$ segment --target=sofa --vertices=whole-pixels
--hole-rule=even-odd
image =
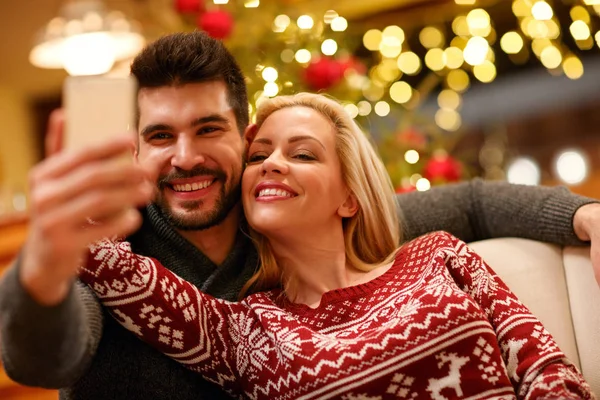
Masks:
[[[503,238],[470,243],[469,246],[487,262],[530,310],[539,318],[572,362],[576,364],[592,388],[597,397],[600,398],[600,288],[595,280],[591,264],[589,247],[563,247],[525,239]]]

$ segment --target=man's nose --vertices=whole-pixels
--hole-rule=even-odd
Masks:
[[[171,160],[171,166],[186,170],[190,170],[206,161],[203,154],[192,141],[184,137],[180,137],[175,145],[174,151]]]

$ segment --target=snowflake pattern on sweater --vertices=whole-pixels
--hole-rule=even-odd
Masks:
[[[223,387],[235,397],[257,399],[323,399],[336,398],[348,400],[413,399],[483,399],[594,398],[589,387],[575,367],[568,361],[544,327],[512,293],[491,269],[463,242],[443,231],[417,238],[401,248],[391,268],[379,277],[367,283],[325,293],[318,308],[289,303],[279,290],[254,294],[239,302],[228,302],[204,294],[153,259],[133,254],[127,242],[103,241],[91,247],[87,265],[80,270],[80,278],[92,288],[103,303],[123,326],[170,357]]]

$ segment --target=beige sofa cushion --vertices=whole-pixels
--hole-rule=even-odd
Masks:
[[[589,248],[564,248],[554,245],[524,239],[510,238],[502,238],[472,243],[468,245],[479,254],[496,272],[519,298],[542,322],[571,361],[579,367],[597,396],[600,396],[600,290],[594,278],[589,257]]]
[[[570,300],[571,311],[576,341],[578,346],[581,369],[586,378],[594,390],[598,397],[600,397],[600,289],[596,282],[590,262],[589,253],[589,248],[566,247],[563,253],[566,279]]]

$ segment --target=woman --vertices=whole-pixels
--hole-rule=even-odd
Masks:
[[[234,304],[203,294],[152,259],[132,254],[128,243],[105,241],[92,246],[87,265],[80,272],[81,279],[92,288],[121,324],[155,347],[239,397],[272,399],[281,398],[341,398],[350,399],[423,398],[593,398],[588,386],[541,325],[476,254],[456,238],[441,232],[423,236],[401,247],[392,187],[384,168],[365,136],[337,102],[318,95],[303,94],[264,101],[258,112],[256,125],[245,132],[249,147],[242,188],[245,213],[261,256],[261,268],[243,290],[257,292]]]

